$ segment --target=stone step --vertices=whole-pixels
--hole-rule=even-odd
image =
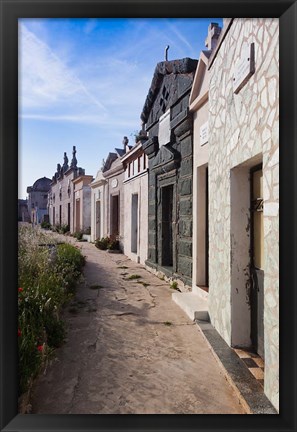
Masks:
[[[189,317],[193,321],[197,319],[204,321],[209,321],[207,298],[203,298],[196,294],[191,292],[185,293],[176,292],[172,294],[172,299]]]

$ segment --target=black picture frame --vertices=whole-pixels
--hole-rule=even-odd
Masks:
[[[0,0],[0,12],[1,50],[0,54],[1,74],[0,88],[1,102],[0,187],[0,281],[1,290],[0,305],[1,329],[0,408],[0,431],[177,431],[217,431],[226,430],[249,431],[296,431],[296,310],[296,250],[297,246],[296,217],[297,117],[297,94],[296,90],[297,76],[297,1],[275,0],[207,0],[178,1],[154,0],[139,1],[61,0]],[[17,213],[18,167],[18,33],[17,23],[19,18],[58,17],[210,17],[275,17],[280,19],[280,206],[280,355],[280,413],[276,415],[254,415],[248,416],[222,415],[19,415],[17,403]]]

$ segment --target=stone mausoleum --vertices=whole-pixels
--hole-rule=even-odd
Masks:
[[[76,228],[74,218],[75,213],[74,208],[74,187],[73,180],[85,175],[85,170],[77,166],[76,151],[76,147],[73,145],[72,159],[70,165],[68,163],[68,158],[66,152],[64,154],[64,161],[63,165],[57,164],[57,170],[52,178],[48,202],[49,216],[51,225],[68,225],[70,232],[73,233]],[[88,221],[87,226],[91,225],[90,220]]]
[[[146,263],[148,267],[162,272],[169,277],[178,278],[186,284],[191,286],[192,268],[192,167],[193,163],[192,136],[192,119],[188,109],[190,92],[197,64],[197,60],[186,58],[178,60],[161,62],[157,64],[152,81],[141,115],[143,126],[143,135],[147,134],[147,138],[143,137],[142,144],[145,153],[148,157],[148,257]]]
[[[39,179],[34,182],[33,186],[27,187],[28,199],[28,209],[30,220],[33,224],[38,224],[42,222],[46,215],[48,215],[47,203],[48,199],[48,195],[50,188],[51,181],[48,177],[44,177]]]

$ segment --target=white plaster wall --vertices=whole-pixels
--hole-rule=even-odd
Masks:
[[[50,223],[53,224],[53,207],[55,207],[55,224],[59,224],[59,206],[62,205],[62,213],[61,224],[68,224],[68,203],[70,203],[70,232],[73,233],[74,212],[73,203],[73,185],[72,181],[75,177],[74,172],[70,171],[68,175],[65,173],[64,177],[51,187],[51,193],[55,195],[55,202],[52,202],[52,206],[50,212]],[[60,184],[62,188],[62,197],[61,201],[59,195],[60,189]],[[70,180],[70,194],[67,193],[68,187],[68,180]]]
[[[106,206],[105,189],[105,185],[99,185],[101,186],[93,187],[91,189],[91,241],[95,243],[96,237],[96,202],[99,201],[101,202],[101,208],[100,231],[100,237],[106,237],[107,235],[106,222]],[[98,192],[100,192],[100,199],[98,198],[99,196]]]
[[[265,359],[265,393],[277,409],[279,404],[279,293],[278,225],[279,181],[278,175],[279,163],[278,151],[279,147],[279,51],[278,47],[279,37],[278,19],[243,19],[235,19],[223,42],[210,70],[209,107],[210,116],[209,121],[209,221],[210,261],[209,312],[212,323],[226,341],[231,345],[231,300],[232,266],[241,262],[240,254],[235,244],[231,244],[232,225],[231,216],[231,170],[245,163],[251,165],[261,157],[263,164],[264,214],[264,315]],[[255,42],[255,73],[236,96],[233,91],[232,85],[234,66],[240,57],[244,44]]]
[[[209,154],[208,143],[201,145],[200,138],[200,127],[208,121],[208,102],[206,102],[193,113],[193,197],[193,247],[192,251],[193,259],[192,291],[204,297],[208,296],[206,292],[199,289],[199,285],[204,287],[205,283],[205,249],[204,245],[205,241],[205,232],[201,230],[201,220],[205,221],[205,200],[204,189],[205,191],[204,179],[198,169],[202,166],[207,166]],[[203,172],[205,172],[205,167],[204,167]]]
[[[82,229],[85,230],[91,227],[91,190],[90,186],[86,185],[87,186],[83,186],[83,206],[82,210],[83,218]]]
[[[124,206],[124,219],[125,223],[124,228],[124,240],[123,244],[124,248],[124,253],[131,259],[144,265],[147,258],[148,244],[148,175],[146,171],[145,173],[135,177],[125,182],[123,186],[124,188],[125,201]],[[132,197],[136,192],[138,195],[138,228],[137,249],[137,253],[131,252],[131,219]]]

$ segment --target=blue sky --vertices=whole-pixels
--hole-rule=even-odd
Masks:
[[[64,151],[66,151],[70,162],[72,154],[72,146],[76,145],[78,165],[86,170],[86,174],[95,176],[107,154],[116,147],[121,147],[124,135],[128,137],[131,144],[134,144],[134,135],[141,127],[140,116],[151,82],[156,64],[164,59],[164,52],[166,45],[170,46],[168,56],[169,60],[187,57],[198,58],[205,41],[209,22],[217,22],[222,26],[222,19],[157,19],[153,18],[137,19],[43,19],[19,19],[19,198],[26,198],[26,187],[31,185],[39,178],[45,176],[51,178],[56,170],[57,163],[62,164]]]

